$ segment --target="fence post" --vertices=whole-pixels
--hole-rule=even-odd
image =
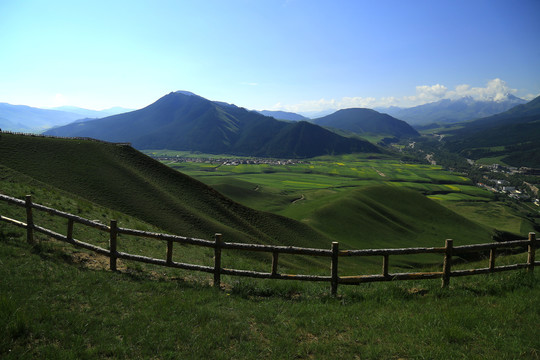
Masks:
[[[494,271],[495,267],[496,252],[496,248],[492,248],[490,251],[489,266],[489,271]]]
[[[26,213],[27,217],[26,221],[27,225],[27,243],[31,245],[35,244],[34,237],[34,225],[32,207],[32,199],[31,195],[26,195],[25,200]]]
[[[331,274],[331,294],[335,296],[336,294],[337,296],[338,280],[339,280],[338,273],[338,263],[339,247],[339,243],[337,242],[332,242],[332,248],[331,246],[332,253]]]
[[[534,271],[535,263],[535,258],[536,240],[536,236],[534,232],[530,232],[529,234],[528,255],[528,262],[527,260],[528,266],[528,271]]]
[[[166,261],[168,265],[172,264],[173,246],[173,242],[172,240],[168,240],[167,243],[167,257]]]
[[[389,256],[390,255],[387,254],[383,255],[383,267],[382,265],[383,275],[384,277],[388,277],[389,275],[388,270],[389,272]]]
[[[111,220],[110,223],[110,239],[109,243],[110,257],[110,268],[113,272],[117,270],[117,221],[115,220]]]
[[[215,235],[214,256],[214,281],[213,283],[214,287],[220,288],[221,283],[220,282],[221,259],[222,234],[218,233],[217,233]]]
[[[73,228],[74,222],[72,218],[68,219],[67,237],[68,242],[72,242],[73,240]]]
[[[278,262],[279,256],[279,252],[275,251],[272,254],[272,266],[271,273],[272,275],[276,275],[277,274]]]
[[[451,239],[447,239],[445,243],[445,254],[443,266],[442,285],[443,289],[449,285],[451,274],[451,269],[453,244],[453,240]]]

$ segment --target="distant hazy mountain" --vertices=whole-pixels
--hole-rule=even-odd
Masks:
[[[5,103],[0,103],[0,125],[3,130],[33,132],[39,132],[55,126],[64,125],[81,118],[81,115],[64,111],[42,109],[21,105],[13,105]]]
[[[27,132],[40,132],[53,127],[65,125],[80,119],[87,118],[99,118],[129,111],[129,109],[119,108],[113,108],[100,111],[91,110],[67,106],[51,109],[44,109],[21,105],[13,105],[6,103],[0,103],[0,128],[4,130]]]
[[[443,99],[439,101],[409,108],[400,108],[396,107],[382,108],[377,108],[378,111],[386,113],[397,118],[405,121],[414,126],[435,123],[452,123],[470,120],[489,116],[503,112],[517,105],[526,103],[526,101],[510,94],[503,100],[499,100],[483,101],[475,100],[471,97],[465,97],[455,100],[447,99]]]
[[[517,166],[540,167],[540,96],[527,103],[516,106],[502,113],[472,121],[460,123],[458,129],[441,132],[445,135],[443,142],[449,151],[457,152],[466,157],[472,159],[500,157],[502,161],[510,165]]]
[[[327,110],[317,111],[312,111],[300,112],[301,115],[306,117],[312,119],[320,118],[338,111],[337,109],[325,109]]]
[[[293,113],[292,112],[276,111],[263,110],[258,112],[266,116],[270,116],[275,118],[276,119],[281,120],[296,121],[309,120],[309,118],[307,118],[299,114]]]
[[[349,131],[359,134],[380,135],[390,136],[399,138],[419,136],[418,132],[409,125],[405,121],[399,120],[389,115],[380,113],[372,109],[358,108],[342,109],[327,116],[312,120],[312,122],[318,125]]]
[[[18,125],[7,119],[0,117],[0,129],[8,130],[13,131],[18,129],[18,127]],[[24,127],[19,128],[19,129],[23,129]]]
[[[183,92],[175,92],[167,95],[150,105],[142,109],[101,119],[72,124],[50,130],[47,134],[63,136],[78,136],[89,137],[116,142],[130,142],[139,149],[162,149],[199,151],[207,153],[225,153],[241,155],[283,157],[309,157],[333,153],[337,154],[355,152],[380,152],[377,147],[365,141],[342,137],[318,126],[304,121],[296,122],[284,122],[234,105],[210,101],[194,94]]]
[[[51,110],[56,110],[68,112],[80,115],[80,118],[101,118],[105,117],[119,114],[131,111],[134,109],[130,109],[119,107],[113,107],[108,109],[100,110],[93,110],[76,107],[70,106],[63,106],[61,107],[51,108]]]

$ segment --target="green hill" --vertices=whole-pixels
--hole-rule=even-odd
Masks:
[[[96,120],[72,124],[50,130],[45,134],[74,137],[88,137],[115,142],[131,142],[137,149],[159,149],[200,151],[205,153],[218,154],[223,153],[250,156],[292,157],[312,157],[327,154],[361,152],[381,152],[376,146],[359,139],[349,139],[313,125],[309,126],[304,123],[290,123],[265,116],[257,112],[220,102],[213,102],[193,94],[182,92],[175,92],[167,95],[150,105],[140,110]]]
[[[253,242],[328,248],[330,243],[329,239],[305,225],[284,217],[249,209],[223,196],[211,188],[158,162],[128,146],[121,146],[91,141],[60,139],[0,134],[0,164],[45,183],[77,195],[96,203],[143,220],[165,230],[182,235],[211,239],[216,232],[223,233],[225,241]]]
[[[431,246],[443,246],[444,239],[452,238],[458,244],[476,243],[491,240],[492,230],[477,224],[459,215],[416,191],[388,185],[377,185],[347,192],[322,206],[316,206],[297,219],[308,223],[317,230],[340,239],[345,247],[358,248]]]
[[[417,131],[404,121],[396,119],[389,115],[380,113],[374,110],[362,108],[352,108],[340,110],[329,115],[313,120],[313,123],[322,126],[334,128],[353,132],[358,134],[381,135],[402,138],[419,136]]]

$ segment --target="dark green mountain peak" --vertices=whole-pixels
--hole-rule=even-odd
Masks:
[[[223,153],[248,156],[284,157],[311,157],[329,154],[339,154],[357,152],[379,152],[378,148],[362,140],[345,138],[312,124],[298,124],[281,121],[234,105],[221,102],[214,102],[186,91],[170,92],[150,105],[140,110],[96,120],[73,124],[49,130],[46,134],[59,136],[80,137],[90,137],[113,142],[129,142],[139,149],[164,149],[188,151],[197,151],[216,154]]]
[[[313,120],[314,124],[350,131],[359,134],[368,134],[394,136],[400,138],[419,136],[418,132],[405,122],[397,119],[389,115],[380,113],[374,110],[365,108],[350,108],[340,110],[332,114]]]

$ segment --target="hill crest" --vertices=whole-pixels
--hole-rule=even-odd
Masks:
[[[166,95],[147,107],[132,112],[77,124],[72,124],[47,131],[47,135],[89,137],[115,142],[130,142],[138,149],[162,149],[196,151],[215,154],[220,153],[249,156],[286,157],[312,157],[321,155],[350,153],[359,151],[366,152],[381,152],[376,146],[358,139],[349,139],[332,133],[324,129],[306,128],[303,124],[284,122],[234,105],[218,102],[213,102],[202,97],[175,92]],[[317,141],[309,140],[311,133],[318,135]],[[304,142],[294,136],[301,136],[307,138]],[[323,131],[326,136],[319,136]]]
[[[311,121],[318,125],[350,131],[359,134],[370,134],[390,136],[399,138],[414,137],[419,136],[418,132],[409,125],[405,121],[399,120],[387,114],[383,114],[371,109],[363,108],[350,108],[337,111],[334,113]]]

